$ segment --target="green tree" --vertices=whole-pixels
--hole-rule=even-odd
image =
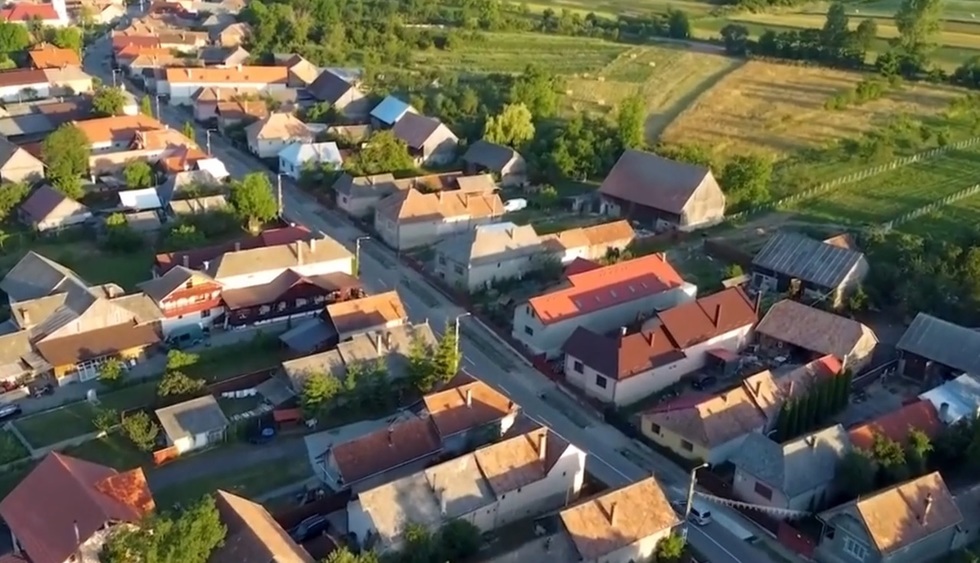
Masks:
[[[908,468],[905,453],[902,445],[880,434],[875,434],[870,452],[872,457],[887,480],[892,483],[904,480],[908,477]]]
[[[786,400],[782,405],[777,420],[776,436],[779,442],[784,442],[796,437],[793,433],[793,417],[796,415],[793,413],[794,403],[792,400]]]
[[[821,45],[829,54],[831,59],[837,59],[841,58],[843,52],[850,39],[851,35],[847,13],[844,3],[838,0],[832,3],[829,8],[826,17],[824,25],[821,31]]]
[[[441,528],[439,534],[439,541],[443,555],[448,561],[465,561],[476,554],[479,550],[482,542],[480,530],[470,522],[458,519],[454,519],[444,524]]]
[[[195,364],[199,361],[200,358],[198,354],[191,353],[176,349],[168,350],[167,356],[166,371],[176,371]]]
[[[773,169],[772,161],[765,157],[754,155],[736,155],[722,170],[721,183],[732,205],[744,207],[760,204],[768,200],[770,196],[769,188]]]
[[[132,160],[123,168],[123,175],[128,188],[135,189],[152,187],[155,183],[153,170],[148,162],[141,160]]]
[[[668,8],[668,14],[667,29],[669,37],[677,39],[687,39],[691,37],[692,26],[686,12],[679,10]]]
[[[523,103],[505,105],[500,115],[488,117],[484,129],[484,138],[489,142],[501,144],[516,148],[520,148],[534,137],[535,129],[532,114]]]
[[[47,168],[47,178],[51,181],[53,186],[70,198],[79,199],[84,195],[80,177],[88,172],[89,154],[89,142],[84,133],[76,126],[66,122],[47,136],[42,143],[42,158]]]
[[[122,526],[116,527],[103,548],[100,560],[104,563],[206,563],[215,549],[221,545],[227,533],[213,498],[206,495],[189,507],[175,514],[170,512],[156,513],[146,518],[139,526],[129,527]]]
[[[729,24],[720,29],[720,34],[725,46],[725,50],[727,54],[735,56],[742,56],[746,54],[748,45],[749,35],[749,31],[745,26],[737,24]]]
[[[375,552],[371,551],[362,552],[359,554],[352,553],[346,546],[342,546],[329,554],[323,563],[380,563],[380,558]]]
[[[427,393],[433,389],[437,382],[436,372],[433,362],[434,351],[420,336],[414,335],[410,345],[408,357],[408,372],[409,378],[413,385],[422,393]]]
[[[307,416],[313,418],[322,408],[328,404],[340,393],[342,384],[335,378],[322,372],[309,373],[304,382],[301,397],[301,401],[303,409]]]
[[[189,121],[185,121],[182,127],[182,133],[188,140],[194,141],[196,137],[196,133],[194,125]]]
[[[150,451],[154,448],[159,431],[159,427],[150,417],[145,411],[138,411],[123,418],[121,423],[123,431],[130,440],[142,451]]]
[[[792,407],[789,411],[789,422],[786,424],[789,430],[787,435],[786,440],[799,436],[804,430],[804,411],[801,399],[791,399],[787,401]]]
[[[928,461],[929,455],[933,450],[932,442],[928,435],[919,429],[911,427],[905,448],[905,456],[907,460],[909,472],[911,477],[917,477],[926,473],[928,469]]]
[[[113,213],[105,219],[106,233],[105,246],[110,250],[118,252],[134,252],[143,246],[143,240],[140,235],[131,229],[124,213]]]
[[[943,11],[942,0],[903,0],[895,15],[895,24],[899,32],[897,44],[905,55],[916,57],[924,55],[935,46],[933,42],[941,27],[942,9]]]
[[[95,409],[95,413],[93,419],[93,425],[99,432],[108,432],[114,428],[120,421],[119,413],[112,409],[101,407]]]
[[[31,191],[30,185],[24,182],[13,182],[0,185],[0,221],[6,220],[14,209],[19,206]]]
[[[77,53],[81,54],[83,45],[83,34],[81,29],[71,26],[56,28],[49,28],[48,41],[60,48],[73,50]]]
[[[458,373],[461,356],[458,343],[458,337],[454,323],[447,322],[442,336],[438,342],[433,359],[433,366],[438,383],[443,383],[451,379]]]
[[[620,105],[617,116],[617,131],[621,145],[625,148],[638,149],[644,145],[646,112],[643,98],[638,95],[633,95],[626,98]]]
[[[118,116],[123,114],[126,101],[122,88],[106,86],[103,85],[96,89],[92,99],[92,107],[94,115],[103,117],[114,116]]]
[[[677,534],[672,534],[662,539],[657,545],[655,559],[656,563],[672,563],[680,561],[685,549],[685,541],[683,537]]]
[[[408,150],[406,143],[398,138],[390,131],[380,131],[370,137],[365,147],[344,161],[344,169],[356,176],[393,172],[409,171],[415,169],[415,163]]]
[[[246,223],[250,231],[257,231],[262,224],[274,218],[278,213],[278,206],[269,177],[263,172],[252,172],[232,184],[230,202],[236,211],[237,216]]]
[[[25,26],[17,23],[0,22],[0,52],[5,54],[18,53],[27,49],[31,42],[29,32]]]
[[[124,373],[122,362],[117,358],[113,357],[104,362],[99,369],[99,381],[105,384],[112,386],[118,385],[122,380]]]
[[[836,467],[834,482],[839,489],[850,498],[854,498],[874,490],[876,485],[875,479],[877,470],[873,461],[866,452],[859,450],[847,452]]]
[[[304,110],[304,121],[310,123],[330,124],[339,121],[340,116],[333,105],[327,102],[318,102]]]
[[[159,384],[157,389],[157,393],[160,397],[173,396],[187,396],[202,391],[205,387],[204,380],[192,378],[179,371],[167,371],[164,375]]]
[[[521,103],[525,105],[532,115],[541,118],[553,117],[557,112],[559,97],[557,79],[536,65],[528,65],[523,73],[514,80],[508,98],[511,104]]]
[[[404,534],[406,546],[402,551],[403,555],[403,559],[402,563],[431,563],[444,560],[441,553],[438,545],[428,530],[424,526],[414,523],[408,523],[405,527]]]
[[[801,401],[800,434],[805,433],[811,430],[815,426],[817,418],[818,398],[813,389],[810,389],[802,396]]]
[[[152,105],[151,99],[148,95],[144,95],[140,100],[139,106],[139,110],[141,114],[152,117],[154,115]]]
[[[871,49],[878,34],[877,24],[875,20],[868,18],[861,21],[854,32],[853,43],[856,48],[863,54],[867,53]]]
[[[816,395],[816,424],[821,424],[838,412],[834,409],[834,382],[832,378],[816,381],[812,392]]]

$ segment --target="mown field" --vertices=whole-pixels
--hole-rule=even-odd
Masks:
[[[939,156],[903,167],[865,180],[840,187],[831,192],[797,202],[790,210],[798,213],[799,218],[812,221],[863,225],[880,223],[894,219],[908,212],[960,191],[980,182],[980,147],[974,146],[964,149],[952,150]],[[976,226],[980,200],[970,198],[956,203],[947,209],[950,215],[962,217],[969,214],[972,208],[973,218],[962,226]],[[912,229],[931,229],[940,227],[938,217],[931,227],[916,227],[929,223],[925,216],[905,224]],[[952,225],[946,225],[943,230],[954,230]]]
[[[975,228],[980,220],[980,195],[972,195],[940,210],[917,218],[899,226],[898,230],[922,236],[933,236],[941,239],[953,241],[964,235],[971,235],[976,232]],[[974,176],[974,182],[980,182],[978,178]]]
[[[842,138],[852,138],[878,128],[896,115],[931,116],[940,114],[960,92],[954,88],[924,84],[907,84],[877,100],[839,110],[826,110],[825,103],[833,96],[853,88],[866,75],[826,68],[798,66],[752,61],[726,76],[685,110],[664,131],[663,140],[676,143],[698,143],[710,147],[718,158],[748,152],[765,153],[780,158],[801,150],[817,148]]]
[[[707,13],[717,6],[710,3],[693,0],[681,0],[677,1],[665,0],[534,0],[526,3],[513,3],[517,6],[526,5],[533,11],[541,11],[549,9],[559,12],[564,9],[583,15],[593,12],[606,17],[615,17],[619,15],[641,15],[666,12],[668,8],[683,10],[692,15],[698,15]]]

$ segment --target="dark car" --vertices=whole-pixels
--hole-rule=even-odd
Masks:
[[[695,380],[692,383],[692,387],[695,389],[701,390],[711,386],[717,383],[718,379],[714,376],[706,376]]]
[[[6,420],[17,416],[21,414],[22,410],[19,404],[8,403],[6,404],[0,405],[0,421]]]
[[[317,514],[309,517],[300,522],[296,527],[292,528],[289,532],[290,537],[296,542],[300,543],[319,535],[326,531],[329,526],[326,516]]]
[[[258,445],[269,443],[274,439],[277,433],[275,428],[268,426],[264,426],[258,428],[253,432],[248,435],[247,440],[250,443]]]

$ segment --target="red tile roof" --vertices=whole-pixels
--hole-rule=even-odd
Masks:
[[[613,337],[596,334],[583,327],[578,327],[564,344],[563,351],[567,354],[582,361],[586,365],[606,376],[621,380],[638,375],[649,370],[675,362],[685,358],[684,352],[678,349],[661,327],[648,331]]]
[[[395,423],[390,426],[353,440],[334,446],[332,450],[333,457],[344,481],[348,485],[436,453],[441,449],[441,440],[431,418],[414,418],[404,421]]]
[[[74,527],[77,522],[79,536],[83,542],[108,523],[123,522],[137,522],[155,506],[143,472],[139,468],[120,474],[114,469],[52,452],[0,503],[0,514],[33,563],[64,563],[78,547],[75,537]]]
[[[875,435],[879,434],[904,446],[907,441],[910,430],[914,428],[920,430],[930,437],[935,437],[942,428],[942,424],[934,405],[929,400],[920,400],[909,404],[850,430],[849,435],[851,442],[855,447],[867,450],[871,449]]]
[[[594,270],[603,267],[599,264],[585,258],[577,257],[565,267],[564,273],[566,277],[575,275]]]
[[[39,4],[23,2],[11,4],[0,10],[0,18],[6,22],[19,22],[23,23],[35,18],[45,21],[59,20],[59,15],[52,4]]]
[[[126,47],[132,45],[151,48],[160,47],[160,41],[158,37],[152,36],[130,35],[114,35],[112,38],[112,43],[113,49],[117,52]]]
[[[571,287],[532,298],[528,303],[543,325],[547,325],[613,306],[661,293],[680,286],[685,282],[676,271],[660,255],[650,255],[589,271],[568,276]]]
[[[680,349],[685,349],[743,327],[754,325],[758,319],[753,303],[741,289],[737,287],[724,290],[672,308],[658,313],[661,324]]]

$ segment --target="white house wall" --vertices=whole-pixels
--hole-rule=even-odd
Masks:
[[[178,317],[166,318],[161,321],[161,329],[165,338],[175,333],[185,332],[190,327],[211,327],[215,318],[219,316],[225,311],[224,307],[219,306],[210,309],[210,313],[208,317],[202,317],[200,312],[196,312],[184,314]]]
[[[509,523],[561,508],[576,496],[583,484],[586,453],[571,444],[555,464],[545,479],[532,483],[521,488],[504,494],[498,500],[496,528]]]
[[[513,326],[513,337],[523,343],[534,353],[544,353],[550,358],[557,357],[562,346],[576,328],[580,326],[588,328],[596,333],[603,334],[635,322],[640,314],[650,315],[654,312],[668,309],[695,299],[697,290],[695,285],[686,282],[679,287],[645,297],[545,325],[533,314],[529,304],[516,307]],[[533,334],[527,334],[525,327],[530,328]]]
[[[0,87],[0,100],[7,102],[19,102],[28,101],[32,99],[41,99],[51,97],[51,88],[48,82],[42,82],[44,83],[28,84]],[[25,90],[33,90],[33,96],[29,98],[25,95]]]
[[[262,285],[270,283],[284,272],[286,268],[277,268],[275,269],[235,276],[224,277],[219,279],[225,291]],[[339,272],[352,275],[352,258],[347,257],[338,259],[311,264],[306,264],[288,268],[303,276],[316,276]],[[304,247],[304,252],[308,249]]]
[[[643,561],[650,561],[656,552],[656,548],[660,541],[670,535],[672,530],[669,528],[658,533],[639,540],[629,545],[595,559],[590,560],[588,563],[633,563]]]
[[[476,266],[469,266],[467,285],[471,292],[485,287],[494,285],[494,281],[521,278],[534,268],[534,255],[524,256],[481,264]]]
[[[283,91],[287,88],[287,84],[273,84],[249,82],[239,83],[219,82],[221,83],[204,82],[184,83],[186,82],[174,83],[165,80],[161,80],[157,83],[159,95],[170,95],[170,105],[193,105],[192,95],[202,88],[219,88],[236,89],[266,93]]]

